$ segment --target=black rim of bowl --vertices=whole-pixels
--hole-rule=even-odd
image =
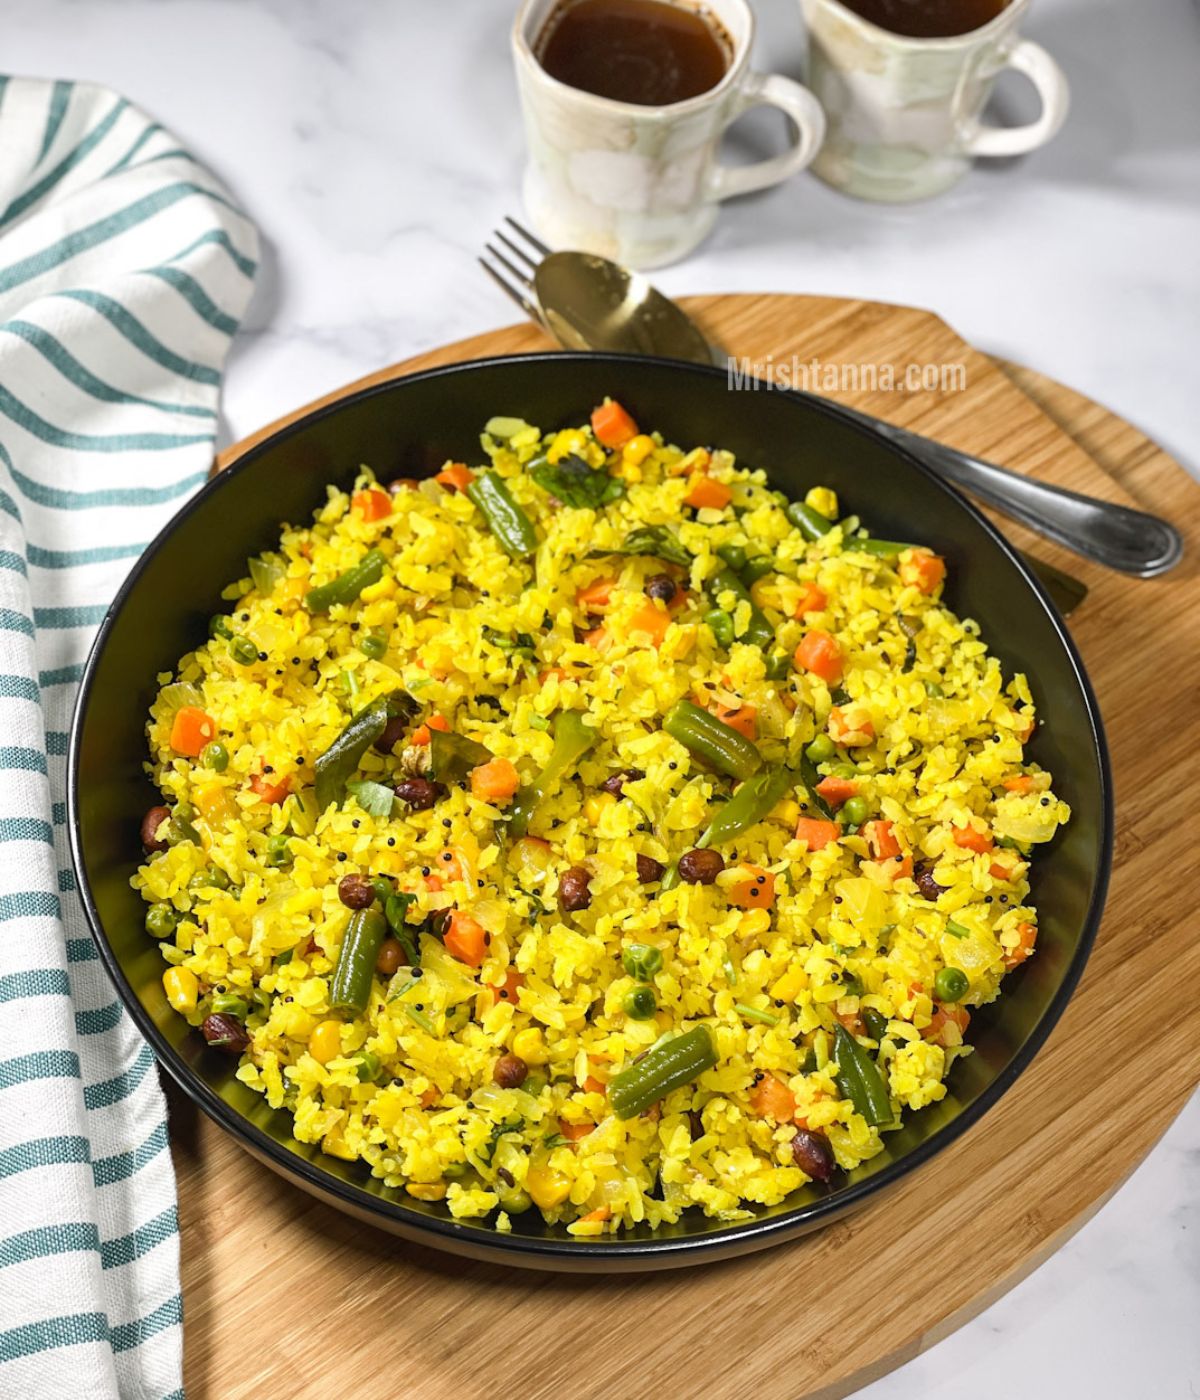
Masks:
[[[82,727],[98,659],[115,620],[151,559],[170,546],[177,525],[221,489],[227,478],[253,469],[262,454],[296,432],[352,403],[394,390],[394,386],[505,363],[536,365],[544,361],[664,365],[725,380],[725,370],[645,356],[553,351],[470,360],[405,374],[344,395],[277,429],[213,478],[176,513],[140,557],[113,600],[89,652],[72,717],[67,773],[70,848],[81,900],[103,963],[127,1010],[165,1068],[193,1102],[244,1146],[319,1197],[335,1197],[354,1213],[401,1225],[413,1237],[425,1236],[428,1243],[504,1262],[522,1254],[527,1265],[574,1263],[601,1270],[634,1261],[668,1267],[744,1253],[795,1237],[847,1212],[901,1180],[967,1132],[1008,1091],[1042,1048],[1073,994],[1091,951],[1105,903],[1112,863],[1113,807],[1111,766],[1096,697],[1075,644],[1045,588],[1011,544],[974,504],[902,447],[885,440],[887,448],[957,501],[984,531],[1039,600],[1069,661],[1084,700],[1103,797],[1101,853],[1092,897],[1073,958],[1047,1010],[1005,1069],[957,1116],[894,1163],[863,1180],[847,1184],[809,1204],[769,1217],[718,1227],[700,1237],[601,1241],[564,1238],[525,1238],[419,1213],[394,1200],[351,1185],[290,1151],[235,1110],[188,1067],[160,1031],[130,985],[107,938],[92,895],[80,843],[78,766]],[[757,383],[761,391],[799,400],[864,436],[877,439],[879,435],[829,401],[812,394]]]

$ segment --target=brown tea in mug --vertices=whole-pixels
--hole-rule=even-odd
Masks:
[[[551,16],[537,44],[538,61],[550,76],[581,91],[623,102],[645,106],[664,106],[698,96],[719,84],[728,68],[729,47],[699,12],[660,0],[576,0],[561,6]]]
[[[903,36],[925,38],[951,37],[971,32],[988,24],[1007,8],[1009,0],[842,0],[848,9],[882,28]]]

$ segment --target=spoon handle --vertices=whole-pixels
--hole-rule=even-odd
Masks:
[[[1149,514],[1048,484],[1019,474],[855,410],[842,410],[910,451],[935,472],[1032,529],[1083,556],[1121,572],[1144,578],[1155,577],[1173,568],[1183,556],[1182,535],[1166,521]]]

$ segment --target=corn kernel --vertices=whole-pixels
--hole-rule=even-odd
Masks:
[[[606,808],[615,804],[617,800],[613,794],[606,792],[589,795],[584,804],[584,815],[589,825],[595,827],[599,822]]]
[[[308,1049],[313,1058],[323,1064],[327,1063],[341,1052],[341,1022],[330,1019],[321,1022],[314,1028],[309,1039]]]
[[[639,434],[630,440],[623,449],[622,453],[623,461],[631,466],[639,466],[654,449],[655,445],[652,438],[644,434]]]
[[[197,789],[195,793],[196,806],[202,815],[211,826],[234,815],[234,807],[226,787],[218,783]]]
[[[542,1065],[548,1063],[549,1057],[543,1033],[537,1027],[529,1027],[517,1033],[512,1040],[512,1053],[529,1065]]]
[[[790,1002],[794,1000],[804,988],[807,982],[807,977],[803,968],[797,965],[790,968],[781,975],[772,985],[770,989],[770,995],[773,999]]]
[[[582,431],[578,429],[566,429],[557,433],[547,452],[547,459],[554,464],[566,455],[579,455],[587,445],[587,439]]]
[[[792,798],[783,798],[770,814],[770,818],[782,823],[790,830],[794,830],[802,810],[798,801]]]
[[[837,495],[832,489],[818,486],[810,489],[807,493],[805,499],[805,504],[830,520],[836,520],[839,514],[839,504]]]
[[[194,973],[184,967],[172,967],[165,971],[162,978],[163,986],[169,1003],[174,1010],[180,1013],[186,1013],[195,1010],[198,1001],[199,987],[198,980]]]
[[[425,1201],[439,1201],[445,1199],[448,1188],[445,1182],[419,1183],[413,1182],[406,1186],[407,1193],[417,1199]]]
[[[355,1161],[358,1155],[346,1142],[339,1129],[334,1129],[325,1135],[321,1144],[321,1148],[324,1153],[344,1160]]]
[[[561,1204],[570,1193],[570,1181],[564,1173],[549,1167],[532,1167],[526,1175],[525,1187],[532,1200],[543,1210],[551,1209]]]

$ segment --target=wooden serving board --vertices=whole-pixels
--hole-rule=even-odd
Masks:
[[[1048,1044],[1014,1088],[966,1135],[876,1203],[810,1237],[750,1257],[691,1270],[635,1277],[550,1275],[473,1263],[409,1245],[332,1211],[266,1171],[172,1090],[172,1140],[179,1179],[187,1389],[190,1398],[404,1396],[406,1400],[467,1400],[494,1395],[579,1400],[589,1397],[839,1397],[886,1373],[975,1315],[1038,1265],[1102,1205],[1161,1135],[1200,1078],[1200,943],[1189,926],[1200,892],[1193,840],[1200,818],[1200,585],[1200,487],[1136,429],[1068,389],[980,354],[931,313],[871,303],[788,296],[715,296],[688,304],[716,341],[749,358],[821,357],[826,363],[963,363],[968,381],[961,393],[830,393],[846,402],[1065,486],[1156,510],[1185,528],[1190,554],[1180,568],[1157,582],[1132,582],[1005,525],[1022,547],[1085,580],[1092,592],[1071,620],[1107,720],[1118,794],[1116,864],[1106,916],[1083,982]],[[420,356],[362,383],[438,363],[545,346],[539,331],[522,325]],[[1144,1050],[1152,1073],[1132,1084],[1128,1072]],[[223,454],[225,466],[277,424]]]

